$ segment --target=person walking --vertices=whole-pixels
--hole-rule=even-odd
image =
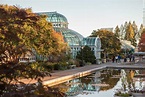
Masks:
[[[118,56],[115,56],[116,64],[118,61]]]
[[[124,62],[127,62],[127,57],[125,55],[124,60]]]
[[[132,60],[132,55],[130,53],[129,58],[130,63]]]
[[[132,61],[135,62],[135,57],[136,56],[132,55]]]
[[[115,60],[115,56],[113,55],[112,60],[113,64]]]
[[[121,57],[122,56],[118,55],[118,60],[119,64],[121,61]]]

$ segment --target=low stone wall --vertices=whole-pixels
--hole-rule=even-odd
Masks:
[[[103,66],[99,68],[96,68],[82,72],[81,72],[74,74],[62,77],[50,80],[44,81],[43,80],[43,85],[46,85],[51,87],[52,86],[63,83],[64,82],[77,78],[81,77],[86,76],[98,70],[100,70],[106,68],[106,66]]]
[[[89,75],[90,74],[97,71],[98,70],[104,69],[107,68],[122,69],[145,69],[145,66],[136,64],[134,65],[127,64],[129,65],[125,64],[116,64],[112,65],[105,65],[98,67],[97,67],[93,69],[87,70],[82,72],[78,72],[73,74],[61,77],[49,80],[47,80],[43,81],[44,86],[45,85],[52,86],[63,83],[64,82],[77,78]]]

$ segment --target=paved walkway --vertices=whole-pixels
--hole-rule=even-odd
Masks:
[[[124,68],[139,69],[145,69],[145,61],[141,61],[143,62],[132,63],[128,62],[124,63],[115,63],[109,62],[98,65],[87,65],[83,67],[75,67],[77,68],[61,71],[55,71],[52,73],[51,74],[52,76],[51,77],[49,76],[43,78],[43,84],[46,85],[52,86],[53,85],[57,83],[65,82],[66,81],[71,78],[74,78],[78,76],[83,75],[96,70],[100,68],[100,69],[103,68],[109,67],[116,68]],[[24,79],[23,82],[30,83],[35,83],[36,81],[37,80],[32,80]]]

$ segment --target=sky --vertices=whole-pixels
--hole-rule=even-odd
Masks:
[[[22,8],[32,8],[32,11],[35,12],[51,12],[56,11],[59,13],[64,15],[67,19],[69,24],[68,27],[73,30],[79,33],[85,37],[91,35],[92,31],[95,30],[102,28],[114,28],[118,25],[119,27],[127,21],[128,23],[129,21],[131,22],[135,21],[138,27],[143,23],[143,0],[0,0],[0,4],[16,5]]]

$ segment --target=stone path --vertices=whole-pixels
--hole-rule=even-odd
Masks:
[[[126,63],[115,63],[109,62],[98,65],[87,65],[83,67],[75,67],[77,68],[61,71],[53,71],[55,72],[50,74],[53,76],[49,77],[51,76],[44,77],[43,82],[44,85],[48,85],[50,86],[60,83],[64,82],[70,79],[86,75],[89,73],[98,69],[107,68],[105,67],[118,68],[124,68],[139,69],[145,69],[145,61],[141,61],[143,62],[133,63],[128,62]],[[28,83],[36,83],[36,80],[33,80],[23,79],[23,82]]]

